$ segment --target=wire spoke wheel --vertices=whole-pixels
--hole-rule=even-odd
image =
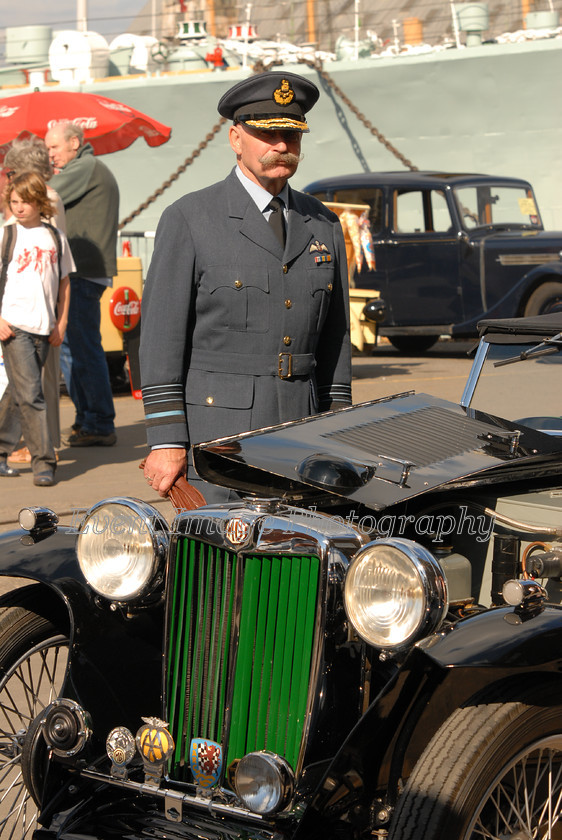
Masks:
[[[562,736],[557,736],[545,739],[517,756],[512,765],[491,787],[485,796],[466,837],[489,840],[502,840],[507,837],[523,840],[559,840],[562,836],[561,812],[562,808]]]
[[[42,762],[35,761],[35,766],[22,767],[22,749],[26,734],[38,714],[58,696],[63,682],[68,655],[68,637],[57,630],[49,620],[21,606],[10,606],[0,610],[0,673],[4,673],[0,681],[0,835],[3,840],[24,840],[31,837],[37,825],[37,806],[32,794],[37,795],[42,785]],[[29,607],[29,595],[36,587],[22,589],[21,603]],[[0,607],[7,601],[2,599]]]
[[[429,743],[416,765],[397,804],[388,840],[502,840],[562,840],[562,707],[555,692],[546,687],[538,705],[532,701],[498,702],[460,709],[453,713]]]

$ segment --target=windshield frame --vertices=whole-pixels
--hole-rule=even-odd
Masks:
[[[552,379],[553,364],[558,364],[562,373],[562,348],[552,345],[549,354],[528,352],[537,348],[537,342],[521,339],[520,343],[487,341],[485,337],[480,340],[460,403],[465,409],[495,416],[516,424],[529,427],[547,434],[562,437],[562,397],[556,409],[556,380]],[[506,379],[505,371],[512,384],[499,384]],[[545,387],[545,381],[550,385]]]

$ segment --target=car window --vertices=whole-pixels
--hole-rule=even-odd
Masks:
[[[454,192],[465,228],[470,229],[491,225],[506,226],[524,226],[541,227],[541,223],[532,190],[521,186],[507,186],[495,184],[485,184],[456,188]]]
[[[440,233],[449,232],[452,228],[452,220],[445,195],[442,190],[413,190],[403,191],[395,190],[394,195],[394,228],[396,232],[407,234],[422,233]]]
[[[445,194],[439,190],[432,190],[430,194],[431,198],[431,203],[433,226],[433,231],[442,233],[451,231],[452,227],[452,222],[450,213]]]
[[[357,205],[364,205],[369,208],[368,218],[370,223],[371,234],[374,235],[378,234],[382,231],[384,223],[384,214],[383,191],[379,188],[363,188],[333,190],[313,193],[320,200],[326,202],[336,202]]]

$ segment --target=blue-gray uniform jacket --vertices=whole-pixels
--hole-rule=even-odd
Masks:
[[[154,252],[143,293],[140,356],[148,444],[184,443],[188,445],[280,423],[351,403],[351,360],[346,256],[342,231],[337,216],[316,199],[290,189],[285,251],[234,171],[222,182],[182,197],[164,211],[157,228]]]

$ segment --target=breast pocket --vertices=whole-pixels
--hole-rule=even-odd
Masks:
[[[267,269],[216,265],[208,268],[201,281],[199,293],[205,296],[208,305],[212,310],[213,315],[212,322],[217,330],[227,330],[252,333],[261,333],[269,331],[269,277]]]
[[[309,319],[309,330],[314,333],[319,333],[322,329],[325,320],[327,315],[333,292],[334,280],[334,269],[330,266],[323,266],[307,270],[308,278],[308,283],[311,300]]]

